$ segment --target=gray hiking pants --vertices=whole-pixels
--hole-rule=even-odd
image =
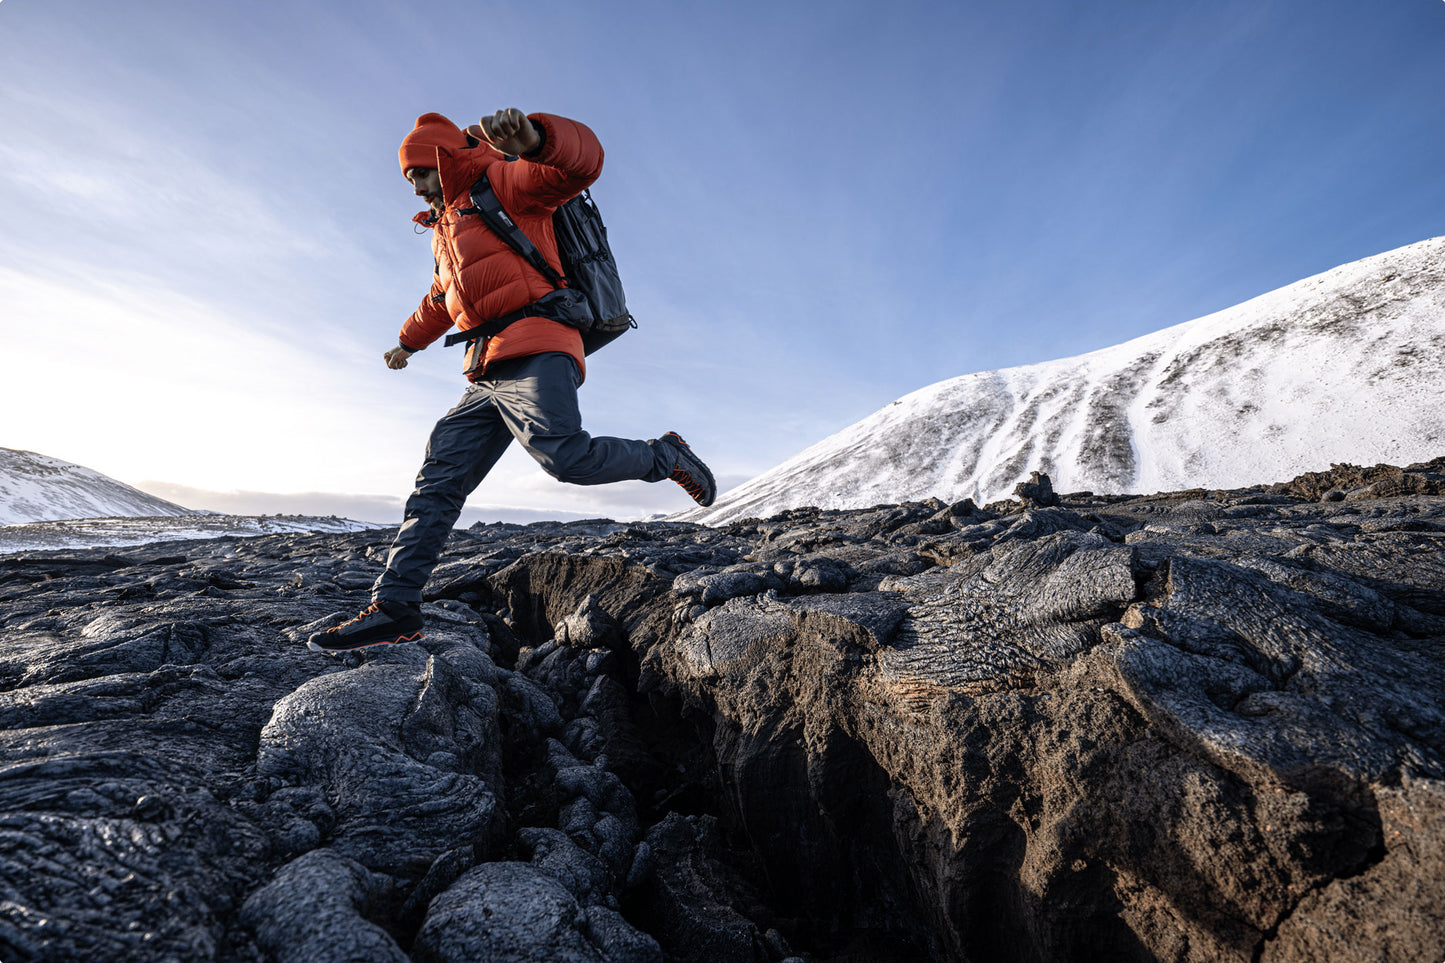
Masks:
[[[581,374],[570,355],[549,353],[493,364],[485,378],[469,387],[458,404],[438,421],[428,441],[425,459],[405,508],[405,517],[388,556],[386,568],[373,587],[373,599],[420,604],[424,586],[469,494],[480,484],[514,438],[555,479],[585,486],[634,479],[657,481],[668,477],[673,467],[669,450],[647,441],[591,436],[582,429],[576,393]]]

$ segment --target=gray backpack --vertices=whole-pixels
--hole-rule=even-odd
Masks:
[[[589,355],[638,325],[628,311],[617,267],[608,243],[606,228],[588,190],[563,203],[554,213],[553,225],[564,274],[558,274],[501,205],[485,174],[470,188],[471,206],[458,213],[479,215],[487,226],[551,282],[555,291],[522,308],[468,330],[447,336],[447,346],[463,341],[474,343],[492,336],[524,317],[543,316],[580,329],[585,353]]]

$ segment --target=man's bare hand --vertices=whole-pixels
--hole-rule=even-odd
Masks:
[[[541,136],[523,112],[515,108],[496,111],[491,117],[481,117],[479,124],[468,127],[468,132],[479,139],[489,143],[500,152],[513,155],[523,155],[536,150],[541,144]]]
[[[412,353],[399,345],[388,350],[383,357],[385,362],[390,369],[399,369],[404,368],[409,364],[407,360]]]

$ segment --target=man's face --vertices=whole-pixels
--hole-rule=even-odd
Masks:
[[[445,208],[438,169],[432,168],[413,167],[405,172],[406,179],[412,183],[416,195],[425,199],[433,211],[440,213]]]

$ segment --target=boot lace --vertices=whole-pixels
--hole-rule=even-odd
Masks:
[[[695,500],[700,502],[705,494],[705,487],[695,480],[691,474],[681,467],[675,467],[669,477],[676,482]]]
[[[340,625],[328,630],[334,632],[346,627],[360,622],[368,616],[380,611],[379,603],[373,603],[355,617]]]

